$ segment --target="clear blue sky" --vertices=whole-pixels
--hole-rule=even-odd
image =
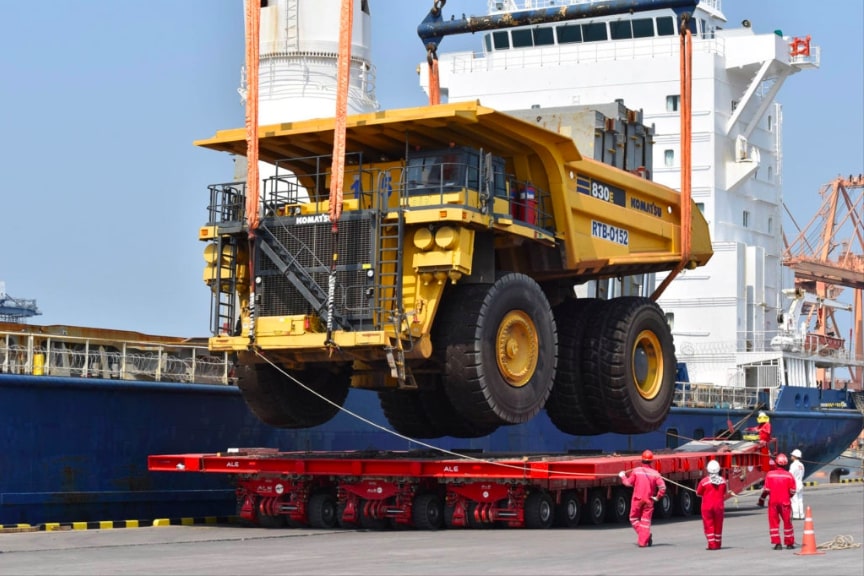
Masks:
[[[210,295],[201,279],[204,244],[197,241],[197,230],[206,221],[207,184],[231,180],[232,166],[229,156],[195,148],[191,141],[242,125],[243,111],[237,92],[243,56],[242,1],[236,0],[51,0],[37,3],[3,0],[0,41],[2,90],[0,157],[3,173],[0,276],[12,296],[36,299],[43,314],[31,323],[87,325],[182,336],[207,335]],[[864,1],[846,0],[822,4],[809,0],[724,0],[723,8],[731,24],[748,18],[758,33],[778,29],[791,36],[810,34],[822,50],[822,68],[790,77],[778,98],[784,106],[785,198],[801,224],[806,223],[819,206],[818,187],[840,174],[864,172]],[[415,29],[432,5],[432,0],[370,0],[374,24],[373,50],[379,100],[386,109],[425,103],[414,69],[426,56]],[[485,14],[486,0],[448,0],[444,14]],[[477,37],[445,38],[440,51],[474,48]]]

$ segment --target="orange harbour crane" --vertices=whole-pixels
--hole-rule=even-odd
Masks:
[[[819,193],[823,200],[820,209],[809,223],[801,230],[791,215],[793,222],[800,232],[790,243],[784,236],[786,244],[782,263],[794,271],[796,287],[815,294],[822,299],[836,299],[847,289],[852,290],[853,324],[850,330],[851,351],[855,359],[864,359],[864,325],[862,321],[862,291],[864,287],[864,223],[861,218],[864,211],[864,174],[836,178],[821,188]],[[842,334],[831,307],[818,306],[809,308],[808,322],[815,319],[816,334],[824,338],[839,338]],[[850,387],[859,390],[863,388],[864,369],[860,366],[850,368],[852,379]]]

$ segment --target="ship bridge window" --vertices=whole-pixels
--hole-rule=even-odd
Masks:
[[[512,41],[512,48],[533,47],[533,37],[531,29],[515,29],[511,31]]]
[[[533,38],[535,46],[554,45],[555,41],[554,36],[554,29],[550,27],[539,27],[534,29],[533,30]]]
[[[674,19],[670,16],[666,17],[660,17],[656,18],[657,34],[659,36],[668,36],[676,34]]]
[[[495,50],[505,50],[510,48],[509,32],[505,30],[506,31],[497,31],[492,33],[492,37],[493,45]]]
[[[581,26],[577,24],[571,24],[569,25],[564,25],[558,26],[556,30],[558,43],[560,44],[573,43],[578,43],[582,41]]]
[[[688,27],[692,35],[694,35],[694,36],[698,34],[697,20],[694,18],[689,19],[689,23]]]
[[[654,24],[652,19],[648,18],[641,19],[617,21],[609,23],[611,39],[624,39],[654,37]]]
[[[645,19],[640,19],[632,20],[632,29],[634,38],[654,37],[654,24],[653,19],[647,18]]]
[[[633,37],[630,19],[622,21],[609,22],[610,33],[611,39],[615,40],[622,39],[629,39]]]
[[[600,22],[596,23],[582,24],[582,32],[583,42],[589,42],[604,41],[608,40],[606,22]]]

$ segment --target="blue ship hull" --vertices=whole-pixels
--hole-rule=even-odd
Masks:
[[[406,449],[422,447],[421,443],[400,438],[344,413],[324,425],[306,430],[278,430],[262,424],[249,412],[236,386],[113,381],[100,379],[0,374],[4,449],[0,453],[0,524],[146,519],[169,517],[232,515],[236,511],[230,480],[223,475],[154,473],[147,470],[147,455],[225,451],[229,447],[270,447],[285,450],[311,450]],[[728,421],[755,425],[755,415],[749,410],[728,410],[720,408],[675,408],[659,431],[647,434],[576,437],[560,433],[543,413],[527,424],[502,428],[487,437],[472,440],[445,438],[428,442],[444,449],[504,452],[629,452],[672,447],[726,430]],[[782,451],[801,448],[806,462],[827,462],[841,454],[862,430],[864,417],[854,410],[811,410],[802,397],[819,391],[785,388],[776,411],[771,413],[773,430]],[[374,393],[352,390],[345,408],[379,425],[386,422]],[[812,399],[813,404],[839,401],[843,392],[831,391]]]

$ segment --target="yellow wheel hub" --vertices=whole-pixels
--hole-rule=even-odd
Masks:
[[[538,359],[538,336],[536,327],[530,317],[522,311],[515,310],[507,313],[500,324],[496,337],[496,357],[499,370],[504,379],[513,387],[522,387],[529,382],[535,371]]]
[[[663,383],[664,365],[662,348],[656,333],[646,330],[638,334],[633,348],[631,361],[633,380],[640,395],[647,400],[655,399],[659,393]]]

